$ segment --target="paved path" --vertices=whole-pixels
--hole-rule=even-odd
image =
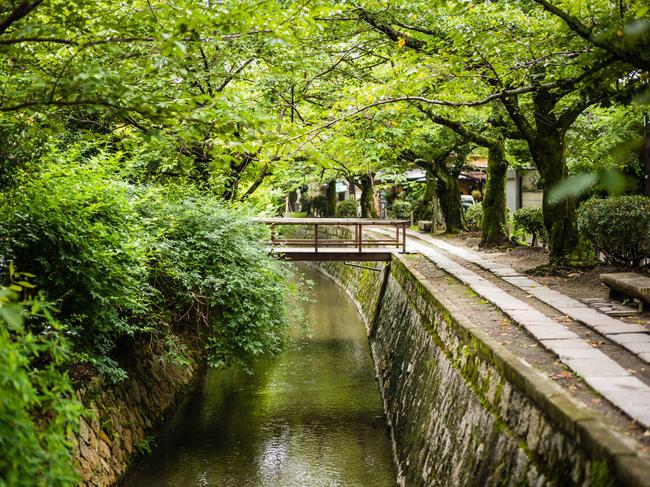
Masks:
[[[645,427],[650,429],[650,386],[638,379],[602,351],[593,347],[585,340],[558,321],[554,320],[525,302],[513,296],[483,277],[433,249],[433,244],[449,253],[480,266],[562,312],[569,310],[575,315],[593,324],[601,315],[608,320],[599,321],[596,330],[610,338],[614,336],[621,339],[620,335],[631,337],[638,335],[648,336],[639,329],[639,325],[629,325],[598,312],[558,292],[541,285],[506,266],[483,259],[477,254],[430,237],[426,239],[411,235],[407,242],[409,250],[419,252],[439,267],[468,286],[476,293],[492,303],[533,336],[546,348],[558,356],[563,363],[585,380],[589,386],[630,417]]]
[[[409,236],[422,240],[466,261],[470,262],[492,273],[503,280],[517,287],[574,320],[601,334],[617,344],[633,353],[646,362],[650,364],[650,336],[646,327],[636,324],[627,323],[596,310],[579,301],[547,287],[519,273],[507,265],[489,260],[484,256],[472,251],[426,235],[418,235],[411,231]]]

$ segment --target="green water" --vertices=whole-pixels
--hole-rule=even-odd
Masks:
[[[375,380],[364,326],[352,304],[337,286],[319,274],[306,271],[314,284],[314,302],[302,305],[309,327],[296,323],[291,327],[292,343],[280,357],[258,364],[253,375],[232,371],[208,371],[198,386],[164,427],[152,453],[139,464],[124,485],[128,487],[157,486],[394,486],[396,477],[379,394]]]

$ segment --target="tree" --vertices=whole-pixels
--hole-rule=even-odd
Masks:
[[[498,100],[506,109],[520,136],[526,140],[535,163],[543,177],[545,193],[566,178],[565,133],[576,119],[587,107],[638,92],[644,88],[644,82],[636,76],[629,77],[630,70],[616,59],[592,48],[549,15],[520,4],[482,3],[466,9],[443,2],[412,2],[408,6],[394,5],[384,10],[365,8],[355,9],[358,19],[395,42],[394,49],[409,48],[417,54],[424,53],[429,61],[424,67],[414,68],[412,57],[400,55],[400,61],[411,70],[399,71],[393,82],[384,87],[384,93],[398,89],[406,94],[378,101],[370,106],[406,101],[448,107],[480,107]],[[555,204],[545,197],[544,208],[545,223],[549,231],[551,260],[556,263],[570,260],[577,244],[575,218],[575,202],[569,200]],[[419,19],[409,23],[404,19]],[[443,96],[424,96],[430,93]]]

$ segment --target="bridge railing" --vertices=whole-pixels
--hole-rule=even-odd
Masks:
[[[316,253],[321,249],[334,247],[339,248],[353,248],[361,253],[364,248],[389,247],[401,248],[404,254],[406,250],[406,230],[410,224],[410,220],[398,220],[347,218],[254,218],[253,222],[266,224],[271,227],[271,239],[269,243],[272,248],[280,247],[291,248],[310,247]],[[297,238],[283,237],[278,234],[278,226],[295,226],[312,227],[312,238]],[[352,238],[332,238],[324,237],[322,230],[324,226],[354,227]],[[364,238],[363,229],[370,226],[395,227],[394,237],[388,237],[383,235],[379,238]]]

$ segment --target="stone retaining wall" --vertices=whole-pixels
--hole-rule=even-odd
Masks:
[[[148,451],[153,429],[174,405],[200,368],[200,352],[186,348],[181,349],[173,343],[160,343],[156,345],[143,343],[133,349],[134,362],[126,367],[129,379],[114,386],[97,379],[77,393],[90,414],[80,420],[79,432],[73,439],[74,445],[73,458],[83,486],[111,486],[118,482],[138,453]]]
[[[554,382],[508,351],[481,330],[480,323],[469,322],[450,296],[435,291],[409,262],[408,257],[396,256],[390,265],[364,263],[365,269],[337,263],[321,263],[316,266],[343,287],[354,300],[368,327],[370,343],[394,445],[394,454],[401,485],[594,485],[650,485],[650,464],[646,455],[638,454],[640,445],[610,428],[603,418],[573,398]]]

